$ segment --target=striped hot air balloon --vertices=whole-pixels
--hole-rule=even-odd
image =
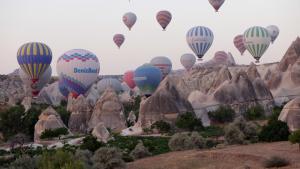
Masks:
[[[197,26],[192,28],[187,32],[186,37],[186,39],[188,44],[194,53],[198,56],[199,60],[201,60],[201,59],[211,46],[213,42],[214,38],[213,32],[208,28],[203,26]]]
[[[156,16],[157,22],[160,24],[164,31],[165,31],[167,26],[168,26],[172,19],[172,15],[169,11],[163,10],[164,11],[159,11]]]
[[[212,5],[216,12],[218,12],[219,9],[223,4],[225,0],[209,0],[209,3]]]
[[[233,41],[235,46],[239,51],[241,54],[242,56],[244,52],[245,52],[246,48],[244,44],[244,36],[242,35],[237,35],[234,39]]]
[[[190,70],[193,66],[195,64],[196,60],[195,56],[193,54],[187,53],[188,54],[183,54],[180,59],[181,64],[183,65],[186,70]]]
[[[171,72],[172,68],[172,63],[170,59],[164,56],[159,56],[154,58],[150,61],[150,63],[151,65],[155,67],[156,67],[161,70],[163,77],[162,77],[163,79]]]
[[[249,51],[252,56],[256,59],[256,63],[259,63],[259,60],[268,48],[270,44],[271,40],[271,38],[269,35],[268,30],[262,27],[256,26],[255,26],[246,30],[244,34],[244,40],[246,49]]]
[[[266,28],[267,29],[269,34],[271,38],[271,42],[274,43],[274,42],[277,38],[279,34],[279,32],[280,32],[278,27],[274,25],[271,25]]]
[[[124,73],[123,80],[132,90],[136,85],[134,81],[134,71],[128,71]]]
[[[122,34],[115,34],[113,38],[114,43],[118,46],[119,49],[123,43],[124,43],[125,39],[124,35]]]
[[[57,64],[57,72],[59,76],[59,80],[72,95],[75,98],[81,94],[84,94],[97,79],[98,73],[99,75],[100,65],[97,56],[92,53],[92,52],[82,49],[74,49],[65,53],[58,59]]]
[[[124,23],[128,28],[130,31],[131,29],[136,22],[137,18],[137,17],[134,13],[130,12],[124,14],[122,19]]]

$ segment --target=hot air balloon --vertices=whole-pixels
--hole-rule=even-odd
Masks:
[[[212,44],[213,42],[214,37],[213,33],[209,28],[202,26],[196,26],[198,27],[194,27],[189,30],[186,35],[186,39],[188,44],[195,54],[198,56],[199,60],[201,60],[204,55],[208,50]]]
[[[151,96],[152,94],[156,89],[161,81],[162,77],[162,75],[161,71],[157,68],[149,64],[144,64],[136,69],[134,73],[134,80],[138,88],[140,89],[141,93],[147,97]]]
[[[274,25],[271,25],[266,28],[267,29],[269,34],[271,38],[271,42],[274,43],[274,42],[278,36],[279,34],[279,28],[278,27]]]
[[[223,4],[225,0],[209,0],[209,3],[212,5],[216,12],[218,12],[219,9]]]
[[[165,10],[158,12],[156,16],[157,22],[160,24],[164,31],[165,31],[166,27],[168,26],[172,19],[172,14],[168,11]]]
[[[225,63],[228,59],[228,54],[224,51],[217,51],[214,56],[214,61],[215,61],[219,63]]]
[[[61,94],[66,98],[68,98],[69,92],[68,88],[66,87],[68,86],[65,86],[62,80],[59,80],[58,84],[58,88]]]
[[[101,95],[107,88],[112,88],[115,92],[119,93],[123,91],[123,88],[120,81],[114,78],[105,78],[101,80],[97,83],[97,88]]]
[[[125,39],[124,35],[120,34],[115,34],[113,38],[114,43],[120,48],[123,43],[124,43]]]
[[[31,87],[33,91],[37,88],[36,82],[38,81],[40,77],[46,70],[49,66],[52,60],[52,52],[50,48],[46,45],[42,43],[36,42],[31,42],[25,44],[20,47],[17,53],[17,59],[20,66],[23,71],[29,76],[31,81],[32,81]]]
[[[196,59],[194,55],[189,53],[185,53],[187,54],[183,54],[180,59],[181,64],[183,65],[186,70],[190,70],[192,68],[196,61]]]
[[[244,36],[242,35],[237,35],[234,39],[234,44],[237,49],[238,49],[241,54],[242,56],[244,52],[245,52],[246,48],[244,44]]]
[[[124,24],[128,27],[129,30],[131,30],[131,29],[136,22],[137,18],[137,17],[134,13],[130,12],[124,14],[122,19],[123,19]]]
[[[123,80],[132,90],[136,85],[134,81],[134,71],[128,71],[124,73]]]
[[[77,98],[76,97],[81,94],[85,94],[85,93],[89,88],[97,79],[98,73],[99,75],[100,65],[97,56],[95,55],[91,52],[87,50],[81,49],[74,49],[69,51],[65,53],[58,59],[57,64],[57,72],[59,76],[59,79],[64,86],[68,89],[68,91],[72,93],[73,97]]]
[[[31,91],[32,92],[32,96],[36,97],[39,93],[40,90],[47,84],[48,84],[51,78],[52,70],[50,65],[46,70],[40,77],[36,83],[36,88]],[[30,76],[29,76],[21,69],[19,69],[19,74],[20,78],[25,86],[28,86],[30,89],[32,82]]]
[[[172,63],[170,59],[164,56],[160,56],[153,58],[150,62],[151,65],[161,70],[162,74],[163,78],[162,76],[163,79],[171,72],[172,68]]]
[[[269,35],[268,30],[262,27],[256,26],[255,26],[246,30],[244,34],[244,41],[246,49],[249,51],[252,56],[256,59],[256,63],[259,63],[259,60],[268,48],[269,46],[271,41],[271,37]]]

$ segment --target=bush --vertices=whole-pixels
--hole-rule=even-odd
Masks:
[[[118,149],[109,147],[104,147],[97,150],[92,158],[93,164],[93,169],[112,169],[119,168],[117,169],[125,168],[126,166],[125,162],[123,161],[121,152]]]
[[[166,133],[170,132],[171,128],[170,124],[162,120],[158,121],[157,121],[151,125],[151,129],[156,129],[161,133]]]
[[[244,133],[246,141],[247,140],[248,140],[253,143],[258,142],[258,127],[255,123],[251,122],[248,122],[244,125],[246,126],[242,129],[243,134]]]
[[[81,149],[77,150],[74,156],[75,160],[81,161],[85,169],[91,169],[92,167],[92,163],[91,159],[93,155],[92,152],[91,152],[88,150],[79,150]]]
[[[263,164],[265,168],[281,167],[287,166],[291,163],[286,159],[281,157],[275,156],[272,157],[264,161],[264,164]]]
[[[90,136],[86,136],[83,140],[83,142],[80,146],[80,149],[87,150],[92,151],[90,152],[94,152],[98,149],[103,146],[105,146],[105,144],[101,142],[99,142],[96,140],[98,139],[93,136],[89,135]]]
[[[243,114],[246,119],[249,120],[257,120],[264,119],[265,116],[263,107],[260,105],[258,105],[250,108]]]
[[[131,152],[130,155],[133,159],[140,159],[146,157],[151,156],[151,154],[145,146],[144,146],[142,141],[141,140]]]
[[[45,129],[42,133],[40,137],[40,139],[45,139],[59,137],[62,135],[66,135],[69,134],[68,129],[63,127],[62,128],[58,128],[51,130],[53,129]]]
[[[71,113],[67,111],[65,106],[58,106],[54,108],[56,111],[60,116],[63,122],[67,127],[68,125],[68,123]]]
[[[279,109],[277,108],[273,110],[273,114],[270,117],[268,121],[267,125],[263,126],[261,131],[259,134],[259,140],[262,141],[270,142],[279,141],[287,141],[288,139],[289,134],[290,134],[287,124],[278,120],[278,115],[279,117],[280,111],[276,109]]]
[[[215,126],[208,126],[210,127],[206,127],[203,129],[204,130],[200,132],[201,135],[206,138],[209,137],[215,137],[224,136],[224,132],[223,128]]]
[[[176,134],[172,136],[168,143],[169,147],[172,151],[178,151],[187,150],[195,148],[195,146],[192,141],[192,140],[188,134],[186,133],[176,133]]]
[[[14,161],[15,162],[10,163],[10,165],[9,169],[38,169],[37,163],[35,159],[30,157],[31,156],[25,155],[24,155],[20,157]]]
[[[228,144],[243,144],[244,142],[245,136],[241,130],[240,131],[239,127],[233,124],[229,124],[225,129],[225,140],[227,143]]]
[[[189,130],[190,131],[199,130],[203,128],[202,124],[200,120],[196,118],[195,114],[190,112],[186,112],[185,114],[182,114],[178,116],[175,123],[176,127],[180,128],[181,129]]]
[[[299,152],[300,150],[300,130],[298,130],[294,132],[289,136],[289,141],[293,144],[294,144],[298,143],[299,147]]]
[[[232,122],[235,116],[235,112],[231,107],[227,106],[220,106],[216,111],[210,112],[208,114],[210,119],[215,122],[221,123]]]
[[[194,147],[201,149],[201,148],[205,148],[206,146],[206,139],[201,136],[198,132],[192,132],[190,137],[192,142],[194,145]]]
[[[3,134],[5,138],[7,138],[20,132],[24,130],[24,127],[22,119],[24,108],[21,106],[14,106],[16,107],[11,107],[8,111],[0,113],[0,129]],[[16,125],[17,124],[19,125]]]

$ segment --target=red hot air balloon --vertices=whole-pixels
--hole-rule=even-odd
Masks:
[[[214,8],[217,13],[219,9],[223,4],[225,0],[209,0],[209,2]]]
[[[134,81],[134,71],[129,71],[125,72],[125,73],[123,77],[123,80],[132,90],[136,85]]]
[[[124,35],[120,34],[115,34],[113,38],[114,43],[120,48],[123,43],[124,43],[125,39]]]
[[[171,22],[172,18],[172,14],[168,11],[164,10],[165,11],[161,11],[157,13],[156,17],[157,21],[161,26],[163,29],[164,31],[170,22]]]
[[[244,42],[244,36],[242,35],[237,35],[234,39],[233,41],[235,46],[239,51],[241,54],[242,56],[245,51],[246,49]]]

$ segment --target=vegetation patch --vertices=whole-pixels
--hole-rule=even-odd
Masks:
[[[260,120],[265,118],[265,112],[262,106],[261,105],[257,105],[257,106],[252,107],[247,110],[243,115],[244,115],[245,119],[250,120]]]
[[[175,124],[177,128],[190,131],[201,131],[199,130],[203,129],[202,122],[196,117],[194,113],[190,112],[186,112],[186,113],[179,115],[176,120]]]
[[[65,135],[69,134],[68,129],[64,127],[61,128],[51,129],[45,129],[42,133],[40,137],[40,139],[46,139],[59,137],[59,140],[61,135]]]
[[[272,156],[272,157],[266,160],[265,160],[263,164],[265,168],[281,167],[284,167],[289,165],[291,163],[288,160],[282,157],[276,156]]]
[[[235,116],[235,112],[231,107],[227,106],[221,106],[215,111],[213,111],[208,113],[209,117],[213,122],[220,123],[232,122]]]

